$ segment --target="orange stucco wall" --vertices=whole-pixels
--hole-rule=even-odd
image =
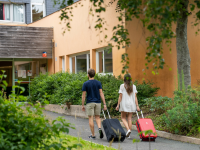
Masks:
[[[63,22],[61,22],[59,17],[61,12],[56,12],[40,20],[28,25],[28,26],[41,27],[54,27],[54,39],[57,46],[55,48],[55,57],[58,59],[55,62],[55,72],[60,71],[62,67],[59,59],[61,56],[65,56],[65,70],[69,70],[69,56],[75,54],[82,52],[86,52],[86,51],[90,52],[90,60],[91,58],[90,64],[91,68],[96,68],[95,50],[99,48],[106,47],[108,44],[105,42],[99,43],[100,40],[104,40],[105,35],[101,34],[98,36],[99,31],[95,31],[94,27],[96,24],[97,16],[96,18],[97,13],[93,18],[89,13],[89,9],[92,4],[87,0],[82,0],[72,5],[73,9],[72,12],[74,17],[72,17],[71,26],[72,27],[70,31],[66,31],[65,35],[62,35],[63,30],[61,29],[67,25]],[[114,25],[118,24],[117,15],[120,15],[115,11],[116,5],[115,3],[109,7],[105,13],[101,13],[101,17],[104,17],[107,22],[103,28],[107,28],[108,40],[112,34],[112,30]],[[121,56],[125,51],[125,49],[118,50],[115,48],[113,48],[113,74],[117,75],[121,74],[122,67],[121,60]],[[109,0],[106,0],[106,3],[109,3]],[[78,3],[81,2],[81,4]]]
[[[146,50],[148,46],[148,44],[146,41],[146,37],[150,36],[149,35],[149,32],[143,27],[142,23],[137,19],[132,20],[134,21],[128,22],[127,23],[126,28],[128,29],[130,36],[131,44],[129,48],[127,48],[127,52],[129,57],[130,57],[130,67],[129,72],[131,73],[133,80],[136,79],[142,82],[143,79],[152,81],[154,82],[156,87],[157,85],[162,90],[159,90],[158,95],[164,96],[168,96],[172,97],[175,87],[174,83],[175,83],[174,77],[176,74],[177,67],[176,62],[176,57],[175,40],[173,40],[172,45],[172,50],[170,55],[169,47],[168,47],[164,45],[164,58],[166,63],[169,67],[165,66],[163,70],[159,70],[159,74],[153,75],[152,72],[151,68],[153,68],[153,63],[149,63],[149,69],[147,70],[145,66],[146,60],[145,61]],[[173,68],[170,72],[169,68]],[[146,75],[143,74],[146,73]]]
[[[153,65],[153,63],[150,63],[149,66],[150,69],[146,70],[145,64],[146,62],[145,57],[148,44],[146,41],[146,37],[150,34],[147,30],[145,30],[141,22],[137,19],[132,19],[134,20],[130,22],[126,22],[126,28],[128,29],[130,36],[131,44],[129,48],[127,48],[127,52],[130,58],[130,67],[129,71],[134,79],[138,79],[141,82],[143,78],[148,80],[152,80],[155,84],[156,86],[160,87],[160,89],[157,95],[173,97],[173,92],[175,89],[177,85],[177,60],[176,43],[176,39],[172,40],[171,48],[172,50],[170,54],[170,48],[165,45],[166,44],[163,45],[164,53],[163,57],[164,57],[166,64],[163,70],[159,70],[159,74],[157,75],[153,75],[152,72],[151,68]],[[196,36],[195,33],[198,29],[191,26],[191,22],[195,22],[192,16],[189,16],[188,23],[188,44],[190,52],[191,62],[191,82],[192,86],[197,84],[197,80],[200,79],[200,71],[199,67],[200,63],[200,53],[199,49],[200,45],[199,39],[200,41],[200,35]],[[174,33],[176,29],[176,24],[173,27]],[[146,75],[144,75],[144,71],[141,70],[145,69],[146,73]],[[169,68],[173,68],[170,72]]]
[[[190,15],[189,19],[188,20],[188,44],[190,52],[191,64],[191,85],[198,85],[196,84],[200,85],[200,83],[197,82],[197,80],[200,80],[200,68],[199,70],[200,66],[200,34],[199,32],[197,36],[195,33],[198,29],[197,27],[193,27],[191,24],[192,21],[194,24],[194,20],[193,15]]]

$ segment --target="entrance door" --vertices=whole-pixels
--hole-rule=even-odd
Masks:
[[[13,81],[12,76],[12,61],[0,61],[0,74],[2,74],[2,70],[6,71],[5,72],[5,76],[6,74],[7,76],[8,77],[3,79],[4,81],[5,79],[8,85],[6,89],[6,91],[4,91],[8,98],[8,95],[10,95],[12,91],[12,79]],[[0,90],[2,90],[2,87],[0,87]]]
[[[25,88],[25,90],[22,94],[22,95],[27,96],[29,96],[29,92],[30,80],[31,72],[30,74],[31,66],[32,62],[30,61],[16,61],[14,62],[15,70],[15,85],[18,85]],[[15,89],[15,93],[18,94],[20,94],[20,89]],[[19,82],[20,80],[20,84]]]
[[[19,85],[19,80],[20,82],[20,86],[25,88],[25,92],[21,94],[28,97],[30,94],[30,86],[31,80],[38,76],[40,73],[45,74],[47,71],[47,60],[45,59],[32,59],[29,61],[24,61],[26,60],[18,61],[14,61],[15,79],[15,85]],[[21,91],[15,90],[15,92],[16,94],[20,92]]]

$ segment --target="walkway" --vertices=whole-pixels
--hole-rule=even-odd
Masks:
[[[43,112],[46,114],[46,117],[53,120],[59,116],[62,116],[71,123],[75,125],[76,129],[74,130],[72,129],[71,128],[69,133],[70,135],[78,137],[79,136],[83,138],[81,139],[88,140],[89,140],[87,136],[91,134],[90,129],[88,123],[88,119],[78,118],[76,118],[72,116],[68,116],[52,112],[46,111]],[[156,140],[156,142],[151,142],[151,150],[195,150],[200,150],[200,145],[185,143],[180,142],[158,137]],[[119,145],[121,150],[136,150],[136,144],[133,144],[132,142],[133,138],[135,139],[139,139],[137,131],[135,131],[133,130],[131,134],[131,139],[127,139],[123,142],[119,144],[117,143],[112,143],[112,147],[118,149]],[[149,143],[147,142],[139,142],[138,145],[138,150],[148,150],[149,148]],[[109,144],[106,139],[106,137],[105,137],[102,139],[96,138],[93,142],[104,145],[109,146]],[[95,133],[98,133],[98,129],[95,123]]]

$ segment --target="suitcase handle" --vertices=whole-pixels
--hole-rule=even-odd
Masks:
[[[103,113],[105,120],[106,118],[103,108],[102,110]],[[108,112],[109,119],[111,119],[108,109],[107,110],[107,114]]]
[[[142,117],[143,119],[144,117],[142,111],[143,110],[140,110]],[[139,118],[138,111],[136,109],[136,113],[139,120]]]

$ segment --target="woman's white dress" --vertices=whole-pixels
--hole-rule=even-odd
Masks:
[[[119,93],[122,93],[122,102],[121,100],[119,111],[122,112],[120,111],[127,112],[135,112],[136,110],[135,97],[135,93],[138,93],[135,85],[133,85],[133,91],[129,96],[124,86],[124,84],[121,84],[120,86]]]

